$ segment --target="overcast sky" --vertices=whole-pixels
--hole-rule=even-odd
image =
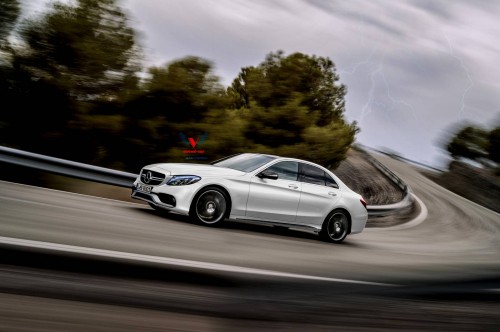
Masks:
[[[141,34],[141,40],[148,65],[160,65],[185,55],[196,55],[212,61],[215,66],[215,72],[224,84],[229,84],[243,66],[258,65],[270,51],[283,50],[287,54],[298,52],[330,57],[335,63],[341,80],[348,88],[346,99],[346,116],[349,121],[357,120],[361,129],[357,142],[373,147],[384,147],[394,150],[411,159],[434,165],[442,165],[444,153],[437,145],[449,127],[461,121],[470,121],[489,127],[500,124],[500,1],[397,1],[259,0],[124,0],[123,5],[128,11],[134,26]]]

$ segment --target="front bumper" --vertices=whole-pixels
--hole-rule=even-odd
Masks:
[[[175,208],[176,202],[174,197],[173,201],[169,203],[162,201],[158,195],[156,194],[148,193],[140,192],[142,191],[133,190],[131,196],[133,198],[145,201],[153,204],[160,207],[170,209]]]
[[[137,179],[133,187],[131,195],[132,198],[148,202],[158,207],[177,213],[185,215],[189,215],[190,205],[191,201],[197,191],[198,187],[194,185],[180,186],[168,186],[164,185],[152,186],[153,187],[150,193],[147,193],[137,190],[137,184],[140,183]]]

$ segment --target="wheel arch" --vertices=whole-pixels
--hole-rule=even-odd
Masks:
[[[207,184],[199,188],[194,195],[192,200],[191,201],[190,206],[190,210],[196,198],[201,191],[207,188],[216,188],[222,191],[227,196],[228,200],[227,205],[228,203],[228,208],[226,212],[225,218],[229,218],[232,207],[232,198],[230,194],[228,189],[223,186],[219,184]]]
[[[341,206],[340,207],[336,207],[329,212],[324,220],[322,226],[322,230],[329,217],[336,211],[341,211],[345,212],[345,213],[348,218],[348,228],[347,235],[351,234],[352,221],[352,217],[350,213],[345,207]]]

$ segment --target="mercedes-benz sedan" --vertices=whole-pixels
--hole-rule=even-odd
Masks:
[[[330,242],[342,242],[348,234],[360,233],[364,229],[367,219],[366,203],[361,196],[350,189],[337,177],[326,168],[307,161],[270,155],[245,153],[222,159],[211,164],[166,163],[149,165],[143,168],[133,187],[132,197],[146,201],[155,209],[164,209],[177,213],[190,216],[194,221],[206,225],[216,225],[226,220],[254,222],[289,228],[313,231]]]

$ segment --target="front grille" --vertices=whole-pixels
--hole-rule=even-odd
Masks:
[[[163,193],[160,193],[159,192],[158,197],[162,203],[175,207],[176,205],[176,200],[174,196],[167,194]]]
[[[150,170],[144,169],[141,172],[140,176],[141,182],[146,184],[153,185],[158,185],[162,183],[166,176],[164,174]]]

